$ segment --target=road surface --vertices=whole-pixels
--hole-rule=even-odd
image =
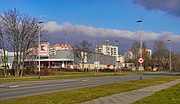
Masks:
[[[133,74],[133,75],[115,76],[105,77],[87,78],[72,79],[56,80],[37,81],[16,82],[0,84],[0,100],[3,99],[8,99],[22,97],[34,95],[43,94],[45,93],[58,91],[74,89],[86,87],[95,86],[105,84],[107,84],[121,82],[136,80],[139,80],[139,75],[137,74]],[[159,77],[164,76],[166,75],[149,75],[145,74],[147,75],[143,75],[143,79],[148,78]]]

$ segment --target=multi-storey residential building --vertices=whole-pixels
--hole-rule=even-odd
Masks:
[[[105,55],[116,56],[117,58],[118,54],[118,48],[119,47],[108,44],[103,44],[96,46],[96,52],[101,53]]]

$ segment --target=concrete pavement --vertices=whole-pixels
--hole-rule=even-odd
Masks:
[[[141,99],[147,96],[149,96],[153,94],[158,91],[168,88],[179,83],[180,83],[180,79],[179,79],[169,82],[161,84],[151,86],[140,89],[135,90],[126,92],[123,92],[118,94],[110,95],[112,96],[103,97],[89,101],[81,103],[82,104],[129,104]]]

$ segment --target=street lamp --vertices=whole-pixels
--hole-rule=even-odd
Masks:
[[[138,20],[137,23],[140,23],[140,58],[142,58],[142,20]],[[142,63],[140,63],[140,81],[142,78]]]
[[[38,56],[39,60],[37,61],[39,62],[38,69],[38,77],[40,80],[40,30],[39,28],[38,37],[38,43],[39,47]],[[38,24],[44,23],[42,22],[38,22]]]
[[[110,54],[109,56],[109,50],[108,46],[109,40],[106,40],[106,48],[108,59],[108,63],[107,68],[109,68],[109,58]]]
[[[114,73],[116,75],[116,58],[117,58],[117,55],[118,53],[116,53],[118,51],[116,50],[116,52],[114,52],[115,53],[115,58],[114,58],[114,68],[115,70],[114,70],[115,72]],[[115,47],[117,42],[118,42],[117,40],[115,41]],[[115,51],[115,50],[114,51]]]
[[[66,46],[65,44],[66,48],[65,46],[66,54],[66,70],[67,68],[67,48],[66,50],[67,44],[67,34],[65,34]]]
[[[171,64],[171,60],[172,62],[171,57],[171,40],[167,40],[169,43],[169,52],[170,50],[169,55],[169,61],[170,73],[172,71]]]
[[[98,51],[97,42],[98,41],[94,40],[95,44],[95,48],[96,46],[95,51],[95,60],[94,64],[95,66],[95,70],[94,71],[96,76],[96,74],[98,66],[98,60],[97,55]]]

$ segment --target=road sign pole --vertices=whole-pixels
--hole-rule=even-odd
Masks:
[[[144,61],[144,59],[143,58],[139,58],[138,61],[140,64],[140,80],[142,80],[142,64]]]
[[[140,80],[142,80],[142,64],[140,64]]]

